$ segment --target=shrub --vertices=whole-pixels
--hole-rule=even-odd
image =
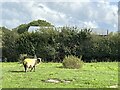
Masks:
[[[71,55],[70,56],[66,56],[63,61],[62,63],[64,68],[75,69],[77,69],[82,68],[83,64],[83,61],[81,60],[82,56],[79,58],[75,56]]]

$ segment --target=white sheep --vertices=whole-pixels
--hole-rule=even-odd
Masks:
[[[26,73],[29,67],[30,68],[32,69],[29,71],[32,71],[33,67],[35,72],[35,66],[41,62],[41,58],[34,59],[26,58],[23,62],[24,68]]]

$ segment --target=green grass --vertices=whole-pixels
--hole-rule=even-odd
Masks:
[[[62,68],[61,69],[62,65],[61,63],[43,63],[40,65],[36,67],[36,72],[26,72],[28,73],[23,72],[24,68],[19,64],[17,63],[1,63],[0,64],[2,64],[2,88],[109,88],[110,86],[117,85],[118,83],[118,63],[116,62],[101,62],[97,63],[85,63],[82,69],[68,69]],[[42,81],[46,80],[50,78],[56,78],[60,80],[69,80],[72,82],[68,83],[61,82],[59,83],[50,83],[44,82]]]

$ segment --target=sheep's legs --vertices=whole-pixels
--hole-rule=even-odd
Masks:
[[[34,73],[35,71],[35,65],[34,67]]]
[[[33,66],[30,71],[31,72],[33,68]]]
[[[24,64],[25,72],[27,72],[27,66],[25,65]]]
[[[35,66],[33,66],[30,71],[30,73],[33,69],[33,67],[35,72]]]

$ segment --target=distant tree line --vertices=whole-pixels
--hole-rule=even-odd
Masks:
[[[21,24],[20,26],[12,30],[10,30],[4,27],[1,27],[2,32],[3,30],[2,41],[2,55],[3,59],[6,59],[6,61],[18,61],[20,54],[26,54],[34,56],[35,54],[37,57],[41,57],[45,62],[62,62],[65,56],[72,55],[79,57],[82,55],[82,60],[86,62],[97,61],[118,61],[118,58],[120,58],[119,50],[120,44],[120,34],[116,32],[115,34],[111,33],[106,36],[102,36],[95,34],[94,35],[90,29],[79,29],[76,27],[63,27],[58,30],[57,28],[42,28],[35,32],[28,32],[28,29],[24,28],[22,28],[22,32],[21,33],[19,27],[21,28]],[[39,26],[40,22],[39,24],[37,21],[34,21],[26,25],[32,24],[30,25],[36,25],[37,22],[37,26]],[[49,24],[48,23],[46,24],[43,25],[53,26],[49,23]],[[46,23],[45,20],[44,23]]]

